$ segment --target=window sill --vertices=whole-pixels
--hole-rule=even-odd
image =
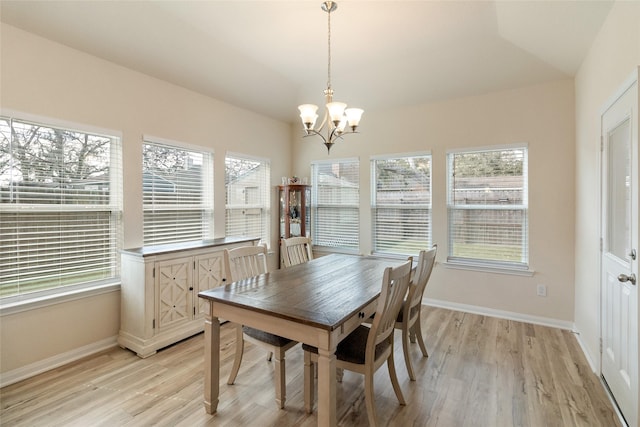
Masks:
[[[356,255],[360,255],[357,250],[344,249],[344,248],[331,247],[313,246],[312,250],[314,254],[322,255],[326,255],[335,253],[339,254]]]
[[[500,266],[486,265],[474,263],[468,263],[456,261],[447,261],[442,263],[446,268],[463,270],[476,271],[499,274],[513,275],[531,277],[535,274],[535,270],[504,267]]]
[[[112,292],[120,291],[120,281],[117,282],[103,283],[97,285],[89,286],[58,293],[45,295],[26,296],[19,299],[12,299],[9,301],[4,301],[0,300],[0,317],[5,316],[67,302]]]

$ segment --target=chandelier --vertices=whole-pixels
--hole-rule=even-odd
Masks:
[[[329,153],[331,148],[337,139],[347,134],[355,133],[364,110],[357,108],[346,108],[347,104],[333,101],[333,90],[331,86],[331,13],[337,9],[337,3],[333,1],[326,1],[320,6],[328,15],[328,48],[327,87],[324,91],[326,106],[323,120],[317,128],[315,126],[318,116],[317,112],[318,106],[311,104],[305,104],[298,106],[305,133],[304,137],[315,135],[321,137]],[[323,135],[323,129],[327,135]]]

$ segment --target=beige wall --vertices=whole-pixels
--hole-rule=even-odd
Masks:
[[[574,322],[593,358],[597,353],[599,298],[599,259],[598,170],[599,110],[608,97],[640,62],[640,3],[616,3],[574,82],[570,79],[486,95],[387,111],[365,111],[361,134],[351,136],[335,146],[329,158],[359,157],[361,162],[361,251],[368,254],[371,249],[370,229],[369,160],[371,155],[430,150],[433,156],[433,235],[440,248],[438,262],[426,296],[431,300],[555,321]],[[225,149],[271,159],[273,186],[285,175],[309,176],[309,161],[328,159],[325,147],[311,138],[302,140],[299,126],[289,126],[67,48],[3,24],[1,28],[0,108],[122,132],[124,149],[125,205],[125,247],[139,246],[142,240],[141,172],[141,134],[147,134],[215,149],[215,181],[223,182]],[[530,224],[530,264],[536,275],[525,277],[448,269],[442,265],[447,253],[445,158],[447,149],[528,142],[529,146]],[[119,325],[119,295],[118,291],[0,318],[0,374],[116,336]],[[215,226],[217,236],[224,234],[224,209],[216,209]],[[535,286],[540,283],[548,285],[548,297],[536,297]],[[224,206],[224,191],[215,192],[215,207]],[[274,218],[271,241],[275,244],[277,230]]]
[[[1,33],[0,105],[2,109],[121,132],[122,136],[125,191],[124,204],[124,247],[136,247],[142,244],[142,210],[141,137],[146,134],[213,149],[215,158],[215,236],[224,236],[224,157],[226,150],[271,159],[272,183],[275,187],[282,175],[288,175],[290,168],[290,126],[127,69],[2,24]],[[0,317],[0,372],[7,372],[117,335],[119,327],[119,291],[86,299]],[[272,225],[272,245],[278,244],[275,219]],[[272,208],[278,210],[273,191]]]
[[[573,320],[574,276],[573,244],[574,240],[574,100],[573,80],[569,79],[520,89],[390,111],[364,112],[360,134],[347,136],[333,147],[330,156],[319,141],[310,138],[302,139],[300,128],[293,144],[295,174],[308,177],[310,161],[346,157],[358,157],[360,161],[361,253],[367,254],[371,252],[370,175],[370,155],[430,150],[433,157],[433,239],[439,246],[438,262],[445,261],[448,248],[446,197],[446,152],[451,149],[489,146],[526,142],[529,148],[529,184],[530,264],[535,273],[532,277],[450,269],[441,264],[437,265],[425,295],[429,299],[487,312],[493,310],[546,319],[551,323],[567,325]],[[548,285],[547,298],[536,296],[536,284]]]
[[[575,279],[576,283],[575,302],[575,323],[585,350],[595,367],[599,370],[600,306],[600,252],[599,247],[600,229],[600,120],[601,110],[607,101],[640,64],[640,2],[616,2],[598,36],[592,45],[575,79],[576,103],[576,202]]]

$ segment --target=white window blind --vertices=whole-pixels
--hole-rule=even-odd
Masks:
[[[312,162],[312,201],[313,223],[312,232],[314,245],[358,251],[359,247],[359,160],[348,159],[325,162]]]
[[[122,191],[120,141],[117,137],[68,129],[6,117],[0,117],[0,262],[0,297],[16,297],[34,293],[54,294],[58,289],[81,286],[117,279],[119,275],[119,252],[121,241]]]
[[[213,156],[211,152],[182,147],[177,143],[171,143],[146,137],[143,146],[143,198],[144,220],[144,245],[152,245],[203,240],[213,236]]]
[[[432,201],[431,190],[431,155],[408,155],[372,159],[372,196],[373,248],[374,252],[381,253],[416,255],[423,249],[431,248],[431,205]]]
[[[498,265],[507,267],[528,268],[528,210],[527,147],[509,148],[454,152],[448,153],[448,185],[449,261],[457,261]]]
[[[228,153],[225,159],[226,213],[226,236],[260,237],[264,243],[270,241],[269,229],[270,219],[270,164],[267,160],[254,158],[237,154]]]

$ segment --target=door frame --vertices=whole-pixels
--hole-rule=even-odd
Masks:
[[[599,121],[600,147],[598,163],[600,192],[599,197],[599,234],[600,240],[598,281],[599,285],[598,301],[599,319],[599,348],[597,365],[598,375],[608,396],[611,400],[622,424],[626,421],[640,420],[640,408],[636,405],[635,413],[630,416],[631,420],[625,420],[620,410],[615,403],[615,399],[605,382],[602,375],[603,343],[603,300],[604,285],[602,276],[604,267],[602,261],[604,246],[604,216],[603,212],[605,200],[604,174],[607,169],[603,163],[605,159],[604,150],[604,132],[602,118],[607,111],[612,107],[623,94],[635,84],[638,84],[636,108],[640,107],[640,65],[623,82],[613,94],[608,98],[599,111]],[[640,129],[638,129],[637,139],[631,141],[632,156],[636,156],[638,159],[636,171],[632,171],[632,179],[639,176],[640,160],[638,152],[640,148]],[[637,126],[640,128],[640,111],[635,111]],[[637,296],[636,307],[640,310],[640,290],[636,292]],[[640,365],[635,372],[639,372],[636,382],[640,383]],[[640,211],[640,203],[634,208]],[[636,188],[640,184],[639,180],[636,180]],[[636,233],[640,234],[640,230],[636,229]],[[640,241],[640,235],[635,238]],[[640,323],[640,315],[638,315],[638,322]],[[637,328],[640,332],[640,324]],[[640,192],[640,187],[636,191]]]

